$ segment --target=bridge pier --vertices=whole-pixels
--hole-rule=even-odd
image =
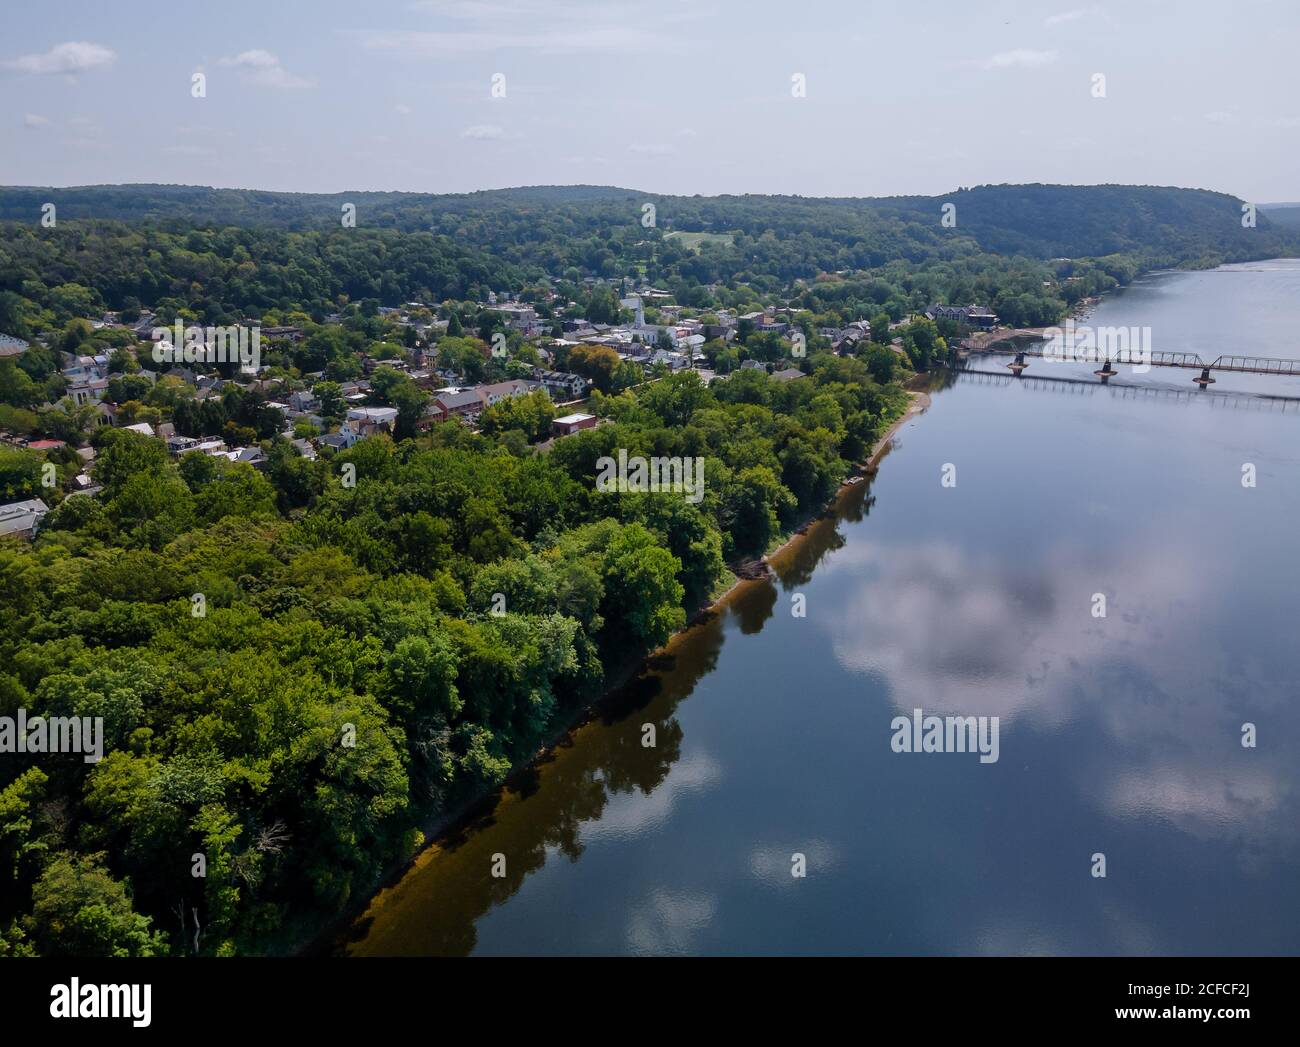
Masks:
[[[1213,384],[1216,380],[1210,376],[1210,367],[1202,367],[1201,375],[1193,379],[1196,384],[1202,389],[1206,388],[1209,384]]]

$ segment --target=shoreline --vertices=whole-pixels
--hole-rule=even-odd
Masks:
[[[312,932],[308,932],[286,951],[292,955],[344,955],[349,929],[360,919],[383,893],[401,881],[426,852],[494,806],[501,793],[606,708],[622,688],[658,658],[670,653],[693,629],[720,614],[747,585],[771,583],[773,575],[772,557],[786,558],[804,542],[812,525],[829,514],[860,485],[842,485],[819,512],[811,516],[777,546],[756,561],[768,565],[768,572],[757,578],[738,577],[720,594],[691,614],[684,626],[672,634],[662,646],[615,668],[597,699],[576,709],[553,731],[531,757],[512,768],[504,782],[490,790],[467,797],[462,803],[417,826],[424,840],[412,855],[388,868],[365,893],[365,897]],[[874,442],[866,459],[851,468],[849,475],[863,477],[876,471],[902,426],[925,412],[933,401],[926,390],[907,390],[908,406]]]
[[[875,472],[883,458],[891,448],[894,437],[907,422],[922,414],[930,407],[932,399],[929,393],[923,390],[908,390],[909,404],[904,411],[873,444],[866,459],[852,468],[849,476],[863,478]],[[777,547],[763,556],[761,561],[770,565],[774,557],[783,558],[800,544],[812,524],[825,515],[826,511],[838,505],[842,498],[854,490],[857,484],[848,484],[841,486],[822,512],[810,518]]]
[[[754,562],[768,565],[769,572],[761,576],[750,578],[737,575],[726,589],[691,615],[687,623],[674,637],[705,620],[725,607],[742,587],[756,582],[771,581],[773,558],[784,558],[801,544],[812,525],[827,515],[858,484],[842,484],[821,510],[806,519],[776,546],[765,553]],[[931,404],[931,396],[926,390],[907,390],[909,405],[875,442],[864,460],[851,467],[849,477],[864,477],[876,470],[898,432],[906,422],[924,413]],[[646,655],[647,660],[667,648],[661,648]]]

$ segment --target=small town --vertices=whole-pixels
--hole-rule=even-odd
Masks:
[[[746,312],[694,310],[677,305],[671,292],[647,286],[620,296],[600,278],[587,277],[588,310],[550,290],[529,303],[512,294],[488,292],[481,303],[406,304],[395,308],[364,301],[323,317],[320,324],[299,313],[267,326],[250,319],[237,326],[259,346],[259,361],[213,364],[212,327],[190,326],[183,352],[160,340],[188,322],[142,308],[71,319],[61,331],[41,332],[33,342],[0,334],[0,371],[21,372],[52,402],[29,412],[7,408],[9,427],[0,427],[0,443],[36,454],[54,467],[42,484],[51,495],[0,504],[0,533],[31,539],[56,499],[100,492],[93,478],[96,431],[116,427],[163,441],[173,458],[196,453],[265,470],[270,442],[284,440],[302,457],[315,461],[381,434],[397,440],[429,432],[434,425],[454,421],[476,431],[518,427],[527,433],[530,452],[547,451],[554,440],[601,423],[590,407],[592,394],[612,394],[689,369],[707,386],[717,375],[755,368],[782,382],[802,377],[809,347],[851,356],[869,344],[880,319],[812,329],[810,314],[786,306]],[[900,330],[931,322],[951,332],[989,332],[998,318],[986,307],[935,305],[903,322],[890,322],[876,340],[910,367]],[[334,356],[324,370],[304,371],[298,366],[324,346],[348,343],[364,345],[352,355]],[[603,309],[610,323],[583,315]],[[518,415],[515,399],[526,399],[527,414]]]

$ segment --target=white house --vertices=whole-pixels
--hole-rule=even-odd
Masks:
[[[34,536],[42,520],[49,511],[48,507],[41,499],[29,499],[0,506],[0,535],[16,535],[30,539]]]

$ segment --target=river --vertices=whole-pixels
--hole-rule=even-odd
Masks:
[[[1186,370],[1121,371],[1105,388],[1086,365],[1032,359],[1024,380],[1009,378],[1005,357],[985,357],[934,394],[929,411],[904,425],[873,480],[844,491],[835,512],[777,560],[778,581],[744,583],[717,614],[679,636],[601,710],[455,835],[430,846],[357,920],[337,950],[352,955],[571,954],[1295,954],[1300,940],[1300,379],[1226,374],[1201,393]],[[1146,277],[1102,302],[1083,323],[1150,327],[1153,348],[1294,357],[1300,261],[1284,260]],[[970,752],[894,752],[894,719],[926,714],[998,717],[997,762]],[[643,747],[643,724],[655,726],[655,746]]]

